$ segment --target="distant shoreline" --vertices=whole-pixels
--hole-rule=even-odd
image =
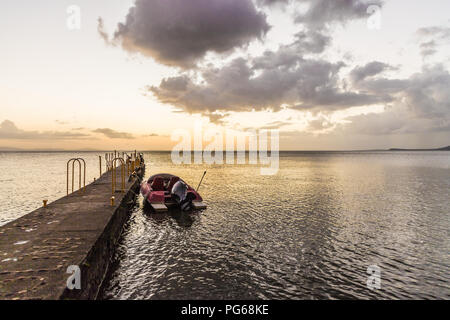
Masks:
[[[389,149],[388,151],[450,151],[450,146],[445,147],[430,149],[411,149],[393,148]]]

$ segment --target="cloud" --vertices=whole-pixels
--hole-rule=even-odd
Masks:
[[[218,123],[234,112],[258,111],[269,110],[275,112],[285,109],[309,111],[316,117],[309,121],[307,131],[324,133],[339,130],[349,133],[376,134],[403,133],[423,131],[449,131],[450,115],[448,88],[450,84],[450,75],[444,66],[424,67],[421,72],[406,78],[389,78],[390,71],[394,71],[398,68],[382,61],[373,61],[363,65],[349,66],[338,59],[329,62],[325,57],[332,41],[332,26],[350,21],[369,17],[368,8],[373,5],[383,8],[384,0],[254,0],[260,8],[273,5],[298,4],[302,10],[294,18],[300,29],[291,43],[281,45],[275,50],[267,50],[258,56],[240,56],[219,66],[198,64],[208,52],[220,53],[244,46],[254,39],[262,39],[269,29],[265,15],[256,9],[251,0],[193,0],[189,3],[181,0],[137,0],[135,5],[130,9],[124,23],[119,24],[111,41],[131,52],[139,52],[169,66],[177,66],[182,68],[177,75],[162,79],[159,85],[148,86],[147,90],[160,102],[176,107],[176,112],[196,113],[209,117],[211,121]],[[439,45],[450,38],[450,30],[444,27],[421,28],[417,32],[421,39],[420,47],[424,56],[433,54]],[[337,124],[330,115],[335,111],[353,107],[385,105],[384,113],[368,113],[347,118],[348,124]],[[272,128],[290,124],[281,120],[265,125]],[[109,39],[103,29],[103,21],[99,20],[99,33],[105,40]]]
[[[49,140],[56,139],[63,140],[82,139],[90,137],[90,136],[86,134],[70,132],[52,131],[46,131],[42,132],[36,131],[28,131],[20,129],[10,120],[4,120],[0,125],[0,139],[10,139],[33,140]]]
[[[348,108],[354,106],[368,105],[385,101],[373,95],[362,93],[347,91],[340,86],[339,71],[345,65],[341,62],[333,63],[319,59],[305,59],[295,50],[290,50],[288,45],[276,52],[266,52],[263,56],[248,60],[238,58],[221,68],[201,68],[201,81],[195,81],[185,74],[163,79],[159,86],[150,86],[148,89],[160,102],[173,105],[186,112],[207,115],[225,113],[231,111],[271,110],[276,111],[284,107],[302,109],[328,111]]]
[[[91,131],[95,133],[100,133],[111,139],[134,139],[135,137],[131,134],[129,133],[116,131],[112,129],[108,128],[98,128],[98,129]]]
[[[422,57],[426,57],[434,55],[439,50],[437,50],[440,45],[450,43],[450,28],[441,26],[433,26],[431,27],[419,28],[416,33],[423,40],[420,45],[421,53]]]
[[[104,22],[102,18],[100,16],[97,20],[97,32],[98,32],[100,36],[104,41],[107,45],[111,44],[108,33],[105,31],[104,26]]]
[[[263,126],[258,127],[259,130],[268,130],[279,129],[285,126],[291,125],[294,124],[290,121],[272,121]],[[246,127],[248,128],[243,128],[244,131],[250,130],[254,130],[256,128],[254,127]]]
[[[424,67],[423,71],[412,76],[409,80],[407,89],[402,92],[404,102],[414,114],[422,118],[437,119],[450,119],[450,73],[443,66],[439,64],[431,67]]]
[[[258,69],[270,69],[280,67],[292,67],[299,63],[303,58],[304,55],[309,54],[320,54],[331,44],[331,36],[315,31],[303,31],[295,34],[295,39],[291,44],[283,45],[276,51],[266,51],[260,56],[253,59],[253,68]]]
[[[217,122],[229,112],[272,110],[277,111],[286,108],[312,111],[323,116],[310,123],[308,130],[328,132],[343,126],[338,126],[323,115],[330,112],[356,106],[385,105],[385,112],[378,114],[370,113],[349,118],[350,124],[344,126],[347,133],[376,134],[446,131],[450,130],[450,74],[444,66],[439,64],[431,67],[424,67],[422,71],[405,78],[386,78],[385,72],[398,69],[388,64],[377,61],[354,67],[348,76],[351,84],[345,88],[340,84],[342,79],[339,73],[344,64],[340,62],[334,63],[319,59],[306,59],[299,56],[289,59],[283,51],[284,58],[277,57],[277,52],[264,55],[265,59],[258,58],[247,60],[238,58],[221,68],[211,69],[201,69],[201,81],[195,81],[186,74],[164,79],[158,87],[148,87],[159,101],[173,105],[185,112],[202,114]],[[280,122],[272,124],[278,126],[284,124]]]
[[[149,86],[148,90],[161,102],[175,106],[180,111],[207,115],[211,121],[219,122],[230,111],[271,110],[275,111],[285,107],[304,110],[323,110],[328,111],[389,101],[386,95],[381,98],[363,92],[349,91],[342,85],[339,73],[344,64],[306,57],[323,53],[332,41],[326,27],[335,22],[344,23],[349,20],[368,17],[367,8],[371,5],[384,5],[381,0],[366,1],[362,0],[300,0],[296,3],[306,4],[306,10],[295,19],[297,23],[303,24],[303,30],[297,33],[293,42],[287,45],[281,45],[277,51],[266,50],[260,57],[238,58],[219,68],[211,66],[206,67],[195,65],[209,52],[225,52],[244,45],[255,39],[260,39],[269,29],[265,15],[256,9],[252,0],[193,0],[189,2],[181,0],[137,0],[134,6],[130,8],[124,23],[119,23],[112,41],[130,52],[139,52],[167,65],[188,68],[197,67],[191,72],[182,72],[175,76],[163,79],[159,86]],[[262,6],[292,3],[288,0],[257,0],[256,4]],[[99,18],[99,33],[107,41],[107,35],[103,29],[103,21]]]
[[[442,26],[434,26],[430,27],[426,27],[420,28],[416,31],[419,36],[426,37],[432,36],[438,38],[445,39],[450,37],[450,28]]]
[[[124,23],[119,23],[112,41],[120,44],[126,50],[130,52],[138,52],[168,66],[179,66],[185,68],[193,67],[208,52],[222,53],[247,44],[254,39],[260,39],[269,29],[265,16],[262,12],[258,11],[251,0],[158,0],[137,0],[129,10]],[[103,21],[99,18],[99,32],[103,39],[109,39],[103,29]]]
[[[368,18],[369,16],[367,10],[369,6],[377,6],[381,8],[385,1],[377,0],[299,0],[299,2],[307,4],[308,8],[305,13],[299,14],[296,18],[296,22],[307,25],[311,28],[318,28],[320,29],[328,27],[333,23],[345,23],[350,20]]]
[[[55,121],[56,123],[60,125],[66,125],[70,123],[66,121],[56,120]]]
[[[151,134],[146,134],[142,136],[144,137],[156,137],[161,135],[154,133],[149,133]]]
[[[384,72],[384,71],[396,69],[391,66],[382,62],[377,61],[373,61],[363,66],[359,66],[354,68],[351,73],[350,77],[353,82],[358,82],[365,79],[369,77],[373,77],[374,76]]]
[[[205,79],[204,83],[197,83],[187,76],[183,75],[163,79],[158,87],[153,86],[148,88],[159,101],[176,106],[186,112],[193,113],[211,114],[220,111],[248,111],[252,109],[260,110],[269,108],[276,109],[284,102],[289,91],[294,88],[297,76],[294,72],[286,73],[277,69],[263,71],[259,76],[255,76],[255,71],[250,68],[244,59],[239,58],[222,68],[208,68],[202,69],[201,76]]]
[[[277,50],[267,50],[257,57],[237,58],[219,68],[213,66],[199,67],[193,72],[185,72],[173,77],[164,78],[158,86],[149,86],[147,90],[161,102],[177,107],[179,111],[207,115],[211,121],[218,122],[231,111],[237,112],[254,110],[258,111],[265,110],[277,111],[285,107],[301,110],[322,111],[330,111],[352,107],[376,104],[390,101],[388,94],[381,97],[362,92],[348,90],[342,83],[339,73],[345,64],[339,61],[333,63],[319,58],[310,58],[325,52],[333,40],[326,30],[307,29],[297,33],[290,44],[281,45]],[[378,68],[389,68],[381,63],[375,63],[362,69],[354,71],[354,79],[363,79],[384,70],[370,70]],[[363,1],[347,1],[342,4],[347,8],[336,16],[352,18],[359,15],[349,13],[358,11],[363,5]],[[318,1],[329,10],[339,10],[333,5]],[[317,10],[315,2],[310,4],[309,10]]]
[[[264,5],[269,6],[279,4],[287,4],[292,0],[257,0],[256,2],[260,5]]]
[[[420,44],[421,53],[422,57],[426,57],[429,56],[434,55],[437,51],[436,47],[438,46],[437,42],[433,40],[429,41],[427,41]]]
[[[318,116],[312,119],[307,121],[307,126],[306,131],[309,132],[316,134],[322,134],[327,133],[335,129],[337,125],[336,123],[330,120],[327,116],[323,114],[319,114]]]
[[[450,119],[429,119],[416,117],[409,112],[409,110],[397,106],[394,108],[390,108],[386,111],[382,113],[360,115],[347,118],[352,123],[342,126],[341,131],[347,134],[360,134],[376,136],[381,135],[412,134],[420,133],[421,134],[436,132],[450,132]]]
[[[374,13],[369,8],[377,7],[381,10],[386,2],[383,0],[256,0],[257,4],[262,7],[268,7],[270,10],[274,6],[289,8],[291,7],[287,5],[295,4],[297,12],[294,16],[294,21],[309,30],[329,30],[335,24],[345,24],[352,20],[367,19]]]
[[[385,78],[360,80],[357,84],[358,88],[363,88],[372,94],[381,96],[386,94],[390,94],[392,101],[383,113],[363,115],[348,118],[351,122],[347,129],[353,132],[358,132],[368,134],[385,134],[442,131],[450,131],[450,93],[448,89],[450,86],[450,73],[443,65],[438,64],[430,67],[424,67],[422,71],[413,75],[406,79],[389,79]]]

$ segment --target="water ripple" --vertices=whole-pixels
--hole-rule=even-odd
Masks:
[[[298,155],[282,156],[278,175],[271,177],[260,176],[255,166],[211,166],[201,191],[209,207],[201,213],[192,215],[169,214],[150,216],[144,215],[140,205],[134,209],[133,216],[120,242],[120,250],[103,291],[103,298],[116,299],[373,299],[449,298],[449,291],[449,189],[450,173],[443,163],[450,158],[446,152],[443,160],[433,155],[419,156],[414,163],[409,156],[402,158],[395,154],[361,154],[322,156]],[[202,166],[170,166],[167,154],[152,155],[151,174],[158,172],[171,172],[182,175],[187,181],[194,184],[204,170]],[[381,268],[381,290],[372,290],[367,287],[367,267],[374,264]]]
[[[450,265],[450,153],[373,153],[281,153],[280,170],[276,176],[260,176],[258,166],[242,165],[171,165],[169,153],[147,153],[147,176],[159,172],[170,172],[181,176],[192,185],[196,185],[206,167],[208,172],[200,191],[209,208],[197,214],[170,213],[149,216],[143,213],[141,196],[119,242],[117,253],[100,296],[106,299],[424,299],[450,299]],[[3,205],[0,214],[0,225],[39,206],[43,198],[55,199],[65,193],[65,162],[71,154],[0,154],[0,193]],[[367,267],[375,264],[381,268],[381,290],[372,290],[367,287]],[[96,154],[86,154],[89,178],[95,176],[97,167]],[[22,181],[34,181],[24,199]],[[32,168],[22,170],[28,162]]]

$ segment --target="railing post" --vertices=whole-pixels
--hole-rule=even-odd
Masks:
[[[80,159],[83,163],[84,168],[83,177],[83,187],[82,192],[85,192],[86,184],[86,163],[84,159],[82,158],[78,158],[79,161]],[[81,171],[80,173],[80,190],[81,188]]]
[[[102,173],[102,158],[99,154],[99,166],[100,176],[98,177],[101,177]]]

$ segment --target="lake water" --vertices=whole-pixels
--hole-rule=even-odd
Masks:
[[[102,299],[309,299],[375,299],[450,298],[450,152],[332,152],[302,153],[284,152],[280,153],[280,169],[275,176],[260,176],[260,167],[255,165],[172,165],[169,153],[145,153],[147,177],[156,173],[167,172],[179,175],[191,185],[196,186],[204,170],[209,170],[199,191],[209,207],[200,213],[146,215],[143,210],[140,196],[121,238],[116,255],[101,293]],[[42,199],[54,200],[66,194],[66,162],[75,153],[0,153],[0,225],[10,221],[42,205]],[[77,154],[87,160],[87,182],[99,176],[97,152]],[[380,289],[369,289],[367,268],[373,264],[380,268]]]

